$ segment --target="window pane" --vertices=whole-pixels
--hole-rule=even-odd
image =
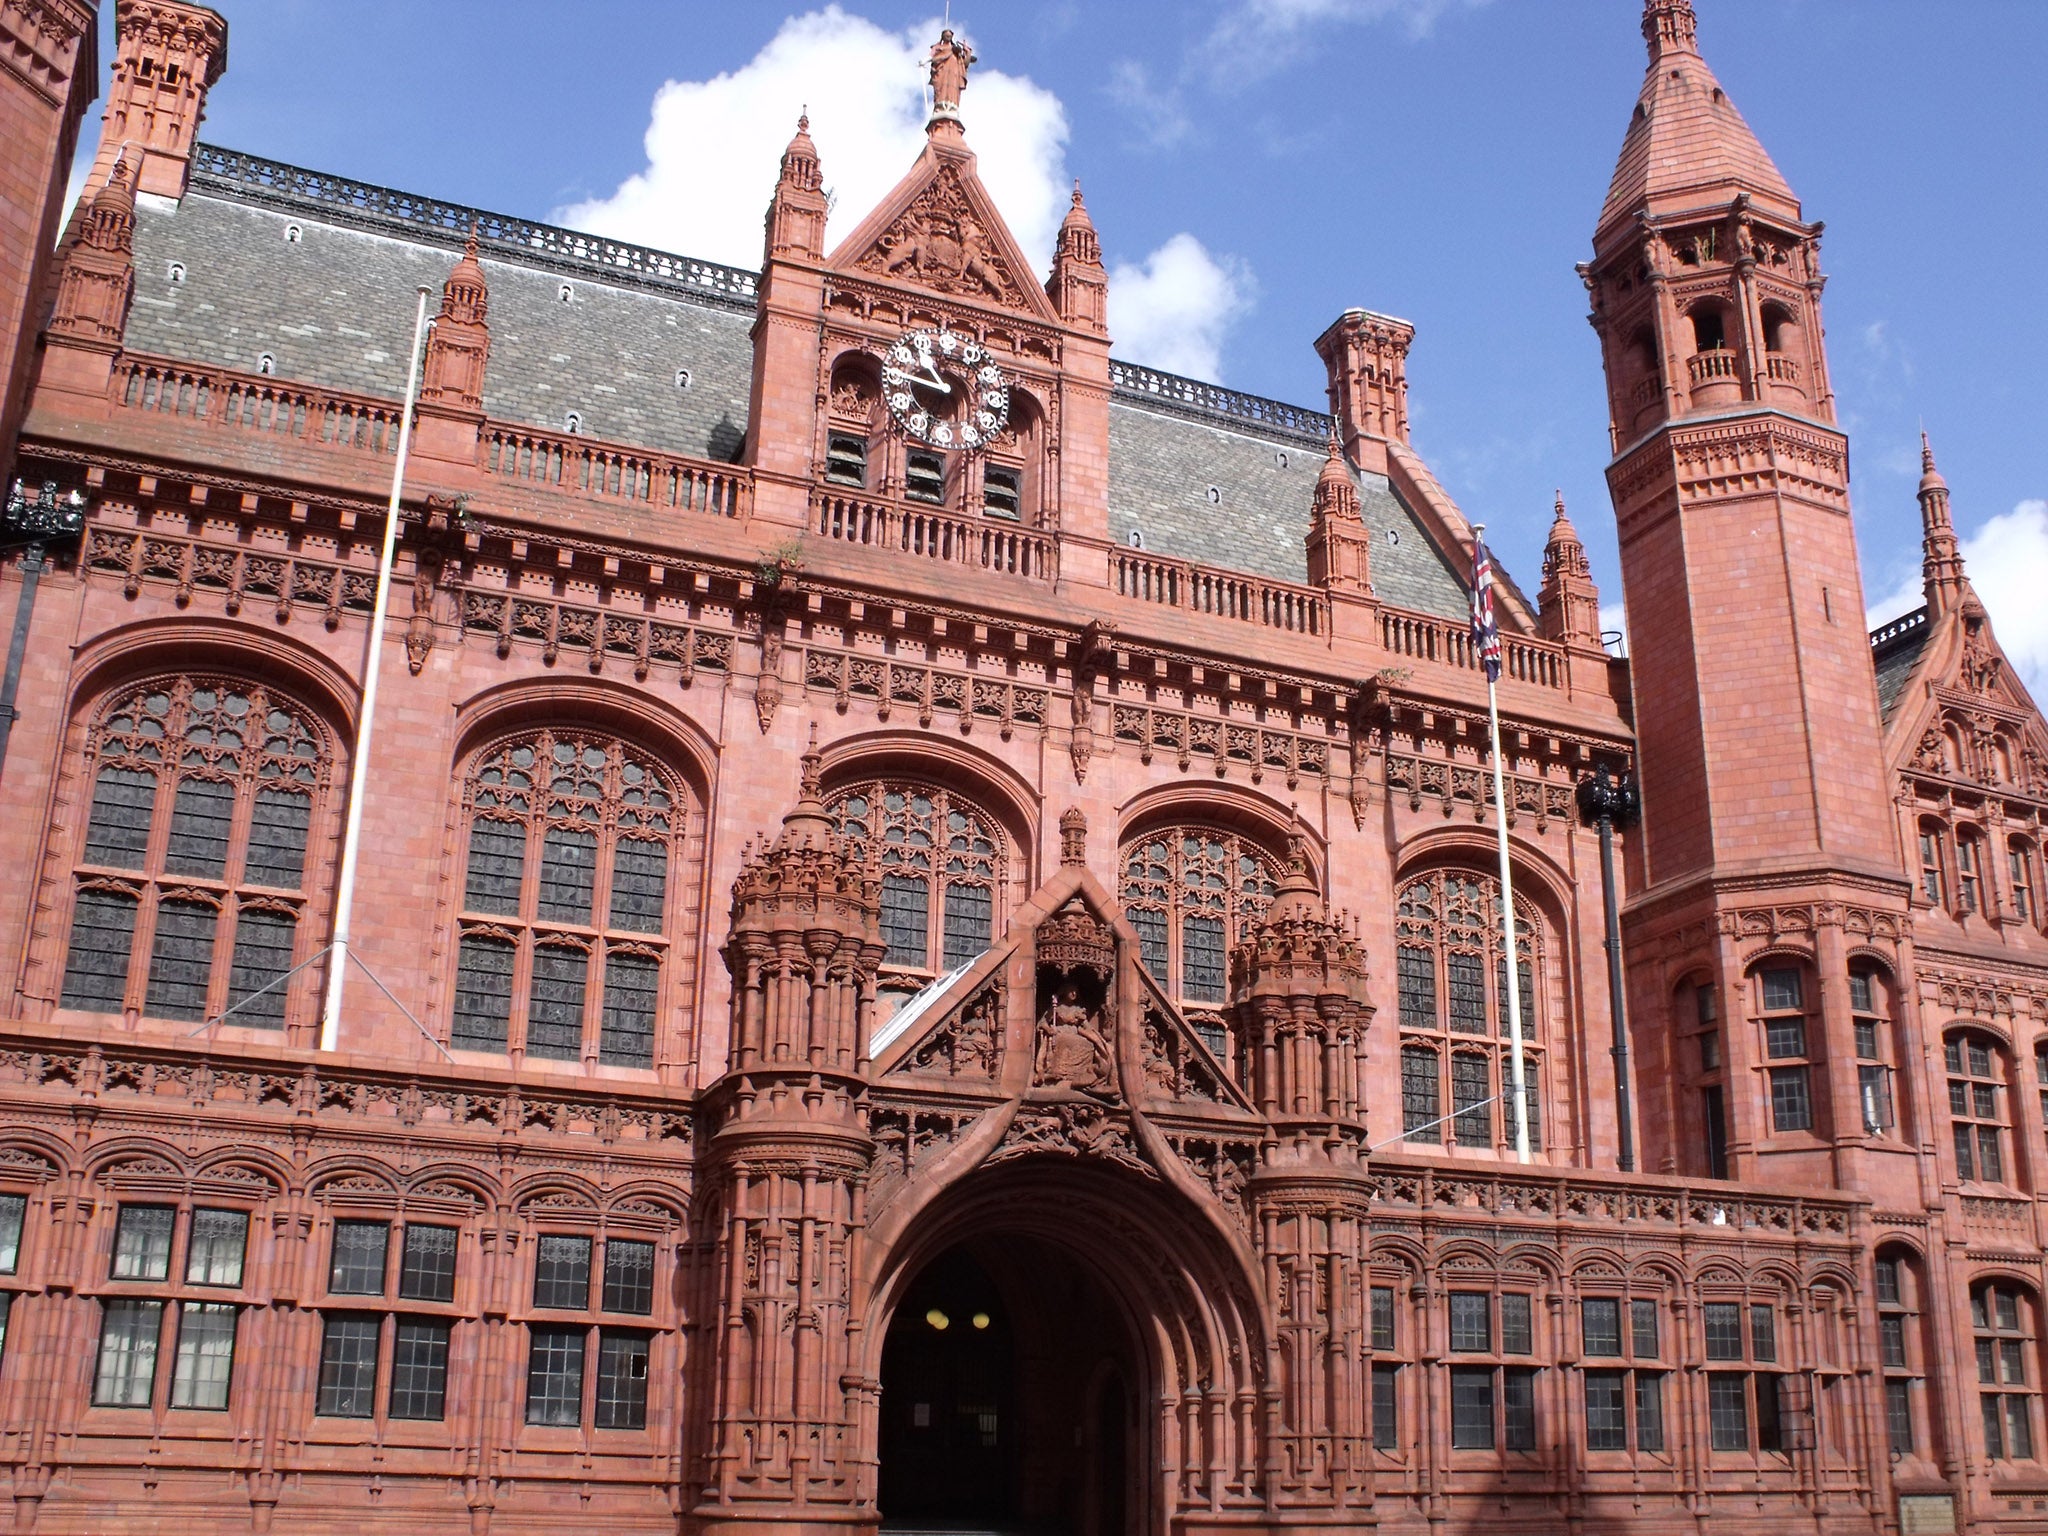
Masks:
[[[943,965],[948,970],[972,960],[988,948],[991,938],[993,903],[992,891],[986,886],[951,882],[945,888],[944,904]]]
[[[1532,1451],[1536,1449],[1535,1400],[1534,1388],[1537,1371],[1525,1368],[1508,1368],[1503,1371],[1503,1424],[1505,1448],[1511,1451]]]
[[[1740,1373],[1716,1373],[1708,1377],[1708,1399],[1712,1448],[1716,1450],[1743,1451],[1749,1448],[1746,1394],[1747,1377]]]
[[[62,994],[63,1006],[89,1012],[118,1013],[123,1009],[138,906],[137,897],[124,891],[80,890],[76,902]]]
[[[0,1194],[0,1273],[13,1274],[18,1268],[27,1200],[23,1195]]]
[[[2009,1289],[1995,1288],[1991,1292],[1997,1328],[2003,1331],[2016,1331],[2019,1326],[2017,1293]]]
[[[228,998],[230,1022],[257,1027],[283,1028],[289,985],[281,980],[291,969],[296,935],[296,917],[290,913],[243,907],[237,915]]]
[[[573,1061],[581,1056],[584,1008],[589,957],[582,951],[551,944],[535,946],[525,1049],[529,1056]]]
[[[1703,1307],[1706,1338],[1706,1357],[1711,1360],[1739,1360],[1743,1358],[1740,1310],[1738,1304],[1709,1302]]]
[[[0,1291],[0,1360],[4,1360],[5,1341],[13,1296],[11,1292]]]
[[[235,794],[234,784],[218,780],[186,778],[178,782],[174,798],[165,867],[169,873],[217,878],[224,875]]]
[[[1631,1302],[1632,1353],[1637,1360],[1654,1360],[1660,1355],[1659,1336],[1658,1302],[1648,1299],[1638,1299]]]
[[[1952,1127],[1952,1135],[1959,1179],[1967,1180],[1975,1178],[1975,1146],[1974,1127],[1964,1124],[1959,1124]]]
[[[929,933],[928,886],[923,878],[893,875],[884,875],[882,887],[881,929],[886,948],[885,963],[923,968],[927,964]]]
[[[1589,1356],[1619,1356],[1622,1352],[1620,1328],[1620,1302],[1611,1298],[1587,1298],[1582,1303],[1583,1353]]]
[[[2004,1445],[2004,1418],[2002,1400],[1997,1394],[1983,1394],[1980,1398],[1987,1456],[1993,1460],[2005,1459],[2006,1453]]]
[[[111,766],[103,768],[96,778],[82,861],[89,865],[125,869],[142,869],[145,859],[157,785],[156,775],[152,771]]]
[[[1664,1449],[1662,1387],[1663,1377],[1662,1373],[1638,1372],[1635,1377],[1636,1438],[1638,1451],[1660,1451]]]
[[[1493,1142],[1491,1103],[1490,1062],[1487,1058],[1470,1054],[1453,1054],[1452,1059],[1452,1098],[1454,1139],[1460,1145],[1490,1147]]]
[[[1904,1368],[1908,1365],[1905,1338],[1905,1318],[1899,1314],[1880,1317],[1881,1362],[1885,1367]]]
[[[585,1336],[585,1329],[533,1328],[531,1334],[526,1413],[528,1424],[574,1426],[580,1422]]]
[[[1878,1301],[1882,1304],[1897,1304],[1901,1301],[1900,1284],[1900,1265],[1898,1259],[1880,1258],[1875,1263],[1876,1292]]]
[[[1451,1372],[1452,1404],[1452,1444],[1455,1449],[1492,1449],[1494,1445],[1493,1394],[1495,1373],[1491,1367],[1452,1367]]]
[[[645,1315],[652,1313],[654,1294],[654,1246],[651,1242],[613,1238],[606,1242],[602,1308],[606,1311]]]
[[[192,1214],[186,1277],[187,1283],[220,1286],[240,1286],[243,1278],[249,1217],[247,1212],[224,1210],[197,1209]]]
[[[1449,995],[1449,1027],[1453,1032],[1486,1034],[1485,993],[1482,958],[1477,954],[1466,952],[1453,952],[1445,956]]]
[[[172,899],[159,904],[144,1012],[161,1018],[204,1020],[219,911],[207,903]]]
[[[648,1068],[653,1064],[653,1039],[660,964],[651,956],[614,952],[607,955],[599,1053],[600,1062]]]
[[[2030,1460],[2033,1456],[2033,1437],[2031,1431],[2031,1398],[2010,1394],[2005,1399],[2007,1453],[2014,1460]]]
[[[445,1415],[445,1396],[450,1325],[442,1320],[402,1318],[396,1323],[393,1367],[389,1397],[389,1414],[394,1419],[441,1420]]]
[[[1397,970],[1401,1027],[1410,1029],[1431,1030],[1438,1028],[1433,954],[1430,950],[1411,946],[1402,946],[1397,951]]]
[[[1373,1443],[1376,1448],[1390,1450],[1398,1448],[1398,1415],[1397,1404],[1398,1366],[1377,1364],[1372,1367],[1372,1400],[1371,1404]]]
[[[1904,1380],[1889,1380],[1885,1383],[1886,1407],[1889,1447],[1893,1454],[1901,1456],[1914,1454],[1915,1446],[1911,1408],[1911,1384]]]
[[[1452,1292],[1449,1297],[1451,1350],[1465,1352],[1489,1352],[1492,1347],[1491,1311],[1492,1298],[1489,1293]]]
[[[92,1402],[99,1405],[123,1407],[150,1407],[163,1302],[154,1300],[103,1301],[103,1323]]]
[[[1426,1047],[1405,1047],[1402,1052],[1403,1127],[1408,1140],[1433,1141],[1440,1139],[1441,1128],[1433,1124],[1440,1116],[1438,1062],[1436,1052]]]
[[[124,1205],[119,1207],[110,1275],[115,1280],[161,1280],[168,1277],[170,1253],[176,1210],[167,1206]]]
[[[1587,1371],[1584,1376],[1588,1450],[1623,1450],[1627,1448],[1624,1396],[1626,1373],[1618,1371]]]
[[[507,1045],[515,953],[513,944],[493,937],[465,933],[460,942],[456,991],[450,1041],[456,1048],[503,1051]]]
[[[1780,1377],[1774,1374],[1757,1373],[1752,1379],[1755,1393],[1756,1437],[1757,1450],[1778,1451],[1783,1449]]]
[[[588,1307],[591,1267],[591,1239],[586,1236],[562,1234],[543,1234],[538,1237],[533,1305],[537,1307],[582,1309]]]
[[[335,1294],[382,1295],[385,1287],[385,1263],[389,1231],[388,1224],[378,1221],[342,1220],[335,1223],[328,1290]]]
[[[637,839],[622,839],[615,844],[608,920],[611,929],[660,934],[665,927],[665,892],[668,857],[665,845]]]
[[[1762,977],[1763,1005],[1766,1011],[1798,1010],[1802,1005],[1801,980],[1800,973],[1793,969],[1764,970]]]
[[[1128,909],[1126,914],[1140,938],[1142,962],[1147,970],[1162,987],[1169,985],[1167,918],[1162,911],[1143,909]]]
[[[1849,978],[1849,997],[1852,1010],[1863,1013],[1873,1012],[1875,1007],[1873,979],[1869,972],[1853,972]]]
[[[1761,1362],[1772,1362],[1776,1361],[1775,1338],[1775,1323],[1773,1309],[1768,1304],[1755,1304],[1750,1307],[1751,1325],[1751,1343],[1752,1359]]]
[[[1981,1180],[1994,1182],[2003,1180],[2002,1156],[1999,1130],[1992,1126],[1978,1126],[1977,1131],[1978,1160],[1977,1177]]]
[[[600,1334],[599,1369],[596,1387],[595,1426],[599,1428],[645,1429],[649,1362],[649,1340],[639,1334],[617,1334],[607,1330]]]
[[[522,824],[480,818],[472,822],[464,902],[466,911],[514,915],[519,912],[527,832]]]
[[[231,1304],[181,1303],[170,1407],[221,1409],[228,1407],[238,1309]]]
[[[1392,1288],[1375,1286],[1370,1288],[1371,1347],[1376,1350],[1391,1350],[1396,1347],[1394,1293]]]
[[[296,890],[302,887],[304,862],[310,817],[310,801],[307,796],[294,792],[265,788],[256,795],[245,854],[244,877],[246,883],[274,888]]]
[[[1808,1091],[1808,1069],[1804,1067],[1774,1068],[1770,1072],[1771,1093],[1774,1129],[1779,1132],[1810,1129],[1812,1124],[1811,1107]]]
[[[377,1316],[329,1315],[325,1324],[315,1413],[325,1416],[371,1418],[378,1360],[380,1320]]]
[[[1503,1353],[1527,1355],[1533,1351],[1533,1335],[1531,1317],[1531,1298],[1525,1294],[1507,1293],[1500,1298],[1501,1329],[1501,1347]]]
[[[456,1265],[458,1250],[458,1231],[451,1227],[408,1224],[404,1227],[398,1295],[404,1299],[450,1302],[454,1299]]]
[[[1776,1059],[1800,1057],[1806,1055],[1804,1020],[1798,1017],[1769,1019],[1766,1024],[1766,1038],[1767,1056]]]
[[[544,921],[589,923],[593,909],[597,840],[594,832],[558,827],[547,830],[543,844],[536,915]]]
[[[1183,957],[1183,995],[1190,1000],[1219,1002],[1224,1000],[1226,967],[1224,923],[1220,918],[1189,916],[1183,920],[1182,933]]]

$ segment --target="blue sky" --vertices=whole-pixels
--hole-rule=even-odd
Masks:
[[[962,111],[992,184],[998,158],[1023,228],[1043,227],[1065,174],[1079,176],[1125,302],[1111,317],[1131,361],[1203,366],[1233,386],[1305,404],[1324,403],[1313,337],[1347,305],[1396,313],[1419,328],[1409,370],[1415,444],[1530,591],[1556,486],[1563,488],[1608,600],[1618,598],[1597,351],[1574,268],[1587,243],[1646,61],[1631,0],[1202,0],[998,5],[957,0],[953,17],[981,56]],[[1828,346],[1852,460],[1867,596],[1877,606],[1917,581],[1917,430],[1927,425],[2001,636],[2042,697],[2048,678],[2048,464],[2041,419],[2048,392],[2048,96],[2048,5],[2030,0],[1697,0],[1704,55],[1826,234]],[[209,141],[383,184],[533,217],[564,216],[684,252],[751,264],[778,146],[807,102],[842,234],[904,167],[915,141],[916,41],[934,28],[936,5],[850,0],[835,12],[773,4],[352,0],[342,20],[330,0],[216,0],[231,22],[230,69],[214,93],[203,134]]]

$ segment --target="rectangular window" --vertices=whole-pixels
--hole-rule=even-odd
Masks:
[[[1224,922],[1219,918],[1188,915],[1182,921],[1183,978],[1183,995],[1190,1000],[1220,1002],[1225,998],[1225,943]]]
[[[1758,1373],[1753,1378],[1755,1401],[1757,1449],[1764,1451],[1780,1451],[1785,1450],[1783,1432],[1783,1408],[1780,1377],[1774,1374]]]
[[[317,1414],[331,1417],[372,1418],[379,1349],[381,1319],[373,1315],[337,1314],[327,1316],[324,1328],[316,1405]]]
[[[534,1328],[531,1333],[526,1412],[527,1424],[576,1426],[580,1421],[586,1332],[583,1328]]]
[[[355,1295],[382,1295],[385,1287],[385,1265],[389,1232],[388,1224],[380,1221],[338,1220],[335,1224],[332,1242],[329,1293]]]
[[[613,951],[607,954],[599,1052],[600,1062],[644,1068],[653,1065],[653,1041],[660,962],[651,956]]]
[[[880,925],[886,948],[885,960],[888,964],[924,968],[928,962],[929,894],[925,879],[891,874],[883,877]]]
[[[600,1334],[595,1409],[595,1428],[645,1429],[649,1370],[649,1341],[645,1335],[618,1333],[603,1329]]]
[[[1397,949],[1397,979],[1401,1028],[1433,1031],[1438,1026],[1434,966],[1432,950],[1411,946],[1403,946]]]
[[[1477,954],[1453,951],[1446,955],[1446,969],[1449,993],[1449,1028],[1456,1033],[1487,1034],[1483,959]]]
[[[542,1234],[538,1237],[534,1289],[534,1306],[583,1310],[588,1307],[592,1252],[590,1237],[564,1234]]]
[[[166,850],[165,869],[172,874],[218,878],[224,875],[236,792],[232,782],[187,777],[178,782],[175,792],[170,833]]]
[[[1396,1348],[1394,1292],[1390,1287],[1373,1286],[1370,1290],[1371,1347],[1375,1350],[1391,1351]]]
[[[1405,1047],[1402,1052],[1402,1085],[1403,1125],[1405,1138],[1412,1141],[1436,1141],[1440,1139],[1440,1128],[1435,1124],[1440,1114],[1438,1059],[1436,1052],[1426,1047]]]
[[[256,796],[245,852],[244,877],[247,884],[294,891],[302,887],[304,859],[310,820],[310,798],[304,794],[265,787]]]
[[[905,477],[905,495],[910,499],[933,503],[943,503],[945,492],[945,473],[943,460],[935,454],[912,452],[907,455]]]
[[[992,935],[993,891],[986,885],[957,882],[944,886],[943,966],[949,970],[975,959],[989,947]]]
[[[573,828],[549,828],[543,841],[536,911],[540,921],[588,924],[593,912],[597,850],[596,833]]]
[[[1764,1011],[1769,1012],[1796,1011],[1802,1007],[1801,974],[1795,969],[1775,969],[1763,971],[1761,978]]]
[[[1452,1098],[1454,1139],[1458,1145],[1489,1147],[1493,1144],[1491,1105],[1490,1065],[1487,1058],[1466,1053],[1452,1055]]]
[[[4,1359],[4,1347],[13,1296],[11,1292],[0,1291],[0,1359]]]
[[[516,916],[520,909],[527,836],[525,826],[516,823],[480,818],[471,823],[469,852],[464,901],[465,911]]]
[[[0,1273],[15,1274],[18,1268],[25,1217],[26,1197],[15,1194],[0,1194]]]
[[[403,1230],[402,1249],[398,1294],[402,1299],[453,1302],[458,1248],[458,1232],[455,1228],[407,1223]]]
[[[1709,984],[1695,985],[1694,994],[1696,1022],[1703,1026],[1715,1023],[1718,1018],[1718,1007],[1715,989]]]
[[[652,1314],[654,1297],[654,1246],[651,1242],[613,1238],[606,1241],[602,1301],[604,1311],[643,1315]]]
[[[1372,1368],[1372,1401],[1371,1405],[1373,1442],[1375,1448],[1383,1450],[1398,1450],[1398,1365],[1376,1364]]]
[[[1505,1368],[1502,1374],[1503,1426],[1505,1448],[1510,1451],[1534,1451],[1536,1447],[1535,1390],[1536,1370],[1527,1368]]]
[[[1866,1133],[1874,1134],[1889,1129],[1894,1123],[1889,1069],[1881,1065],[1864,1064],[1859,1067],[1859,1086],[1862,1114]]]
[[[2031,867],[2027,845],[2014,841],[2008,851],[2012,904],[2015,917],[2023,923],[2033,921],[2033,906],[2031,886]]]
[[[1767,1055],[1773,1059],[1796,1058],[1806,1055],[1804,1021],[1801,1016],[1770,1018],[1766,1022],[1766,1041]]]
[[[170,1407],[224,1410],[228,1405],[235,1343],[238,1308],[233,1305],[181,1302]]]
[[[1959,1124],[1952,1127],[1952,1135],[1959,1179],[1970,1180],[1976,1177],[1974,1169],[1974,1126]]]
[[[1996,1126],[1982,1125],[1976,1127],[1978,1160],[1977,1176],[1981,1181],[1998,1182],[2003,1180],[2002,1159],[1999,1130]]]
[[[1886,1414],[1890,1450],[1895,1456],[1914,1455],[1915,1445],[1911,1404],[1911,1384],[1908,1380],[1894,1379],[1885,1382]]]
[[[1526,1355],[1533,1352],[1533,1334],[1531,1316],[1531,1299],[1527,1294],[1507,1293],[1500,1297],[1501,1349],[1506,1354]]]
[[[125,891],[86,889],[77,894],[62,994],[62,1006],[94,1013],[119,1013],[123,1010],[138,907],[137,897]]]
[[[102,1303],[103,1322],[93,1396],[94,1404],[118,1407],[149,1407],[151,1401],[164,1302],[153,1300],[109,1300]]]
[[[226,1210],[197,1209],[192,1213],[185,1279],[189,1284],[228,1287],[240,1286],[243,1279],[249,1222],[248,1212]]]
[[[1875,993],[1872,975],[1867,972],[1852,972],[1849,978],[1849,998],[1852,1011],[1860,1013],[1875,1013]]]
[[[1706,1172],[1710,1178],[1728,1179],[1727,1137],[1723,1089],[1717,1085],[1702,1089],[1701,1103],[1706,1145]]]
[[[1014,521],[1019,518],[1021,503],[1021,472],[1013,467],[989,465],[984,472],[984,509],[987,515]]]
[[[1749,1449],[1747,1406],[1747,1376],[1742,1373],[1711,1373],[1708,1379],[1708,1400],[1712,1449],[1719,1451],[1744,1451]]]
[[[2030,1398],[2019,1395],[2008,1395],[2004,1400],[2007,1450],[2012,1460],[2033,1460],[2033,1439],[2031,1431]]]
[[[1875,1272],[1876,1296],[1880,1304],[1897,1304],[1901,1302],[1900,1265],[1897,1259],[1881,1258],[1876,1261]]]
[[[527,1055],[558,1060],[576,1060],[581,1056],[584,1008],[590,956],[583,950],[559,944],[539,944],[534,948],[532,982],[525,1046]]]
[[[1635,1376],[1635,1399],[1637,1450],[1642,1451],[1662,1451],[1664,1446],[1663,1396],[1662,1391],[1663,1373],[1637,1372]]]
[[[486,935],[465,933],[460,940],[450,1042],[455,1048],[503,1052],[507,1046],[516,947],[509,941]]]
[[[1721,1064],[1720,1037],[1718,1031],[1711,1031],[1697,1036],[1698,1051],[1701,1071],[1710,1072],[1718,1069]]]
[[[608,920],[612,929],[644,933],[660,933],[665,925],[665,892],[668,857],[665,845],[640,839],[622,838],[615,844]]]
[[[242,906],[237,913],[231,958],[226,1017],[232,1022],[252,1027],[282,1029],[290,984],[283,980],[291,970],[296,937],[296,917],[290,913]]]
[[[1596,1451],[1618,1451],[1627,1449],[1625,1406],[1626,1372],[1591,1370],[1584,1373],[1584,1386],[1588,1449]]]
[[[1783,1132],[1812,1129],[1812,1117],[1807,1067],[1772,1068],[1769,1073],[1774,1131]]]
[[[846,433],[832,433],[828,435],[825,477],[828,482],[861,488],[865,485],[867,443],[862,437]]]
[[[96,778],[82,862],[103,868],[141,869],[146,854],[157,786],[156,774],[148,770],[109,766],[102,769]]]
[[[1452,1292],[1449,1296],[1450,1349],[1461,1352],[1492,1352],[1491,1297],[1489,1293]]]
[[[1623,1353],[1620,1326],[1620,1301],[1610,1298],[1587,1298],[1582,1301],[1582,1323],[1583,1353],[1588,1356],[1617,1357]]]
[[[167,1278],[176,1212],[169,1206],[123,1204],[118,1211],[110,1276],[114,1280],[162,1280]]]
[[[200,1021],[207,1017],[207,1000],[219,912],[210,902],[167,898],[159,903],[144,1008],[145,1013],[161,1018]]]
[[[1495,1446],[1493,1405],[1495,1373],[1492,1367],[1454,1367],[1450,1370],[1452,1405],[1452,1444],[1454,1449],[1492,1450]]]
[[[1632,1355],[1639,1360],[1654,1360],[1660,1355],[1658,1305],[1655,1300],[1639,1299],[1631,1302],[1630,1309],[1632,1340]]]
[[[1937,907],[1943,905],[1940,848],[1937,833],[1923,830],[1919,836],[1919,845],[1922,868],[1922,893],[1928,901]]]
[[[1987,1457],[1992,1460],[2006,1459],[2004,1440],[2004,1414],[2002,1397],[1996,1394],[1980,1394],[1980,1400]]]
[[[1751,1344],[1751,1357],[1758,1362],[1776,1362],[1775,1338],[1775,1322],[1773,1309],[1767,1304],[1753,1304],[1750,1308]]]
[[[1126,910],[1126,916],[1139,936],[1141,959],[1146,969],[1161,986],[1169,985],[1168,966],[1168,928],[1166,914],[1156,910],[1134,908]]]
[[[445,1399],[450,1326],[445,1320],[401,1318],[396,1323],[393,1366],[389,1394],[389,1415],[395,1419],[439,1421],[445,1417]]]
[[[1740,1308],[1738,1304],[1710,1302],[1703,1307],[1706,1341],[1706,1357],[1710,1360],[1739,1360],[1743,1358]]]
[[[1908,1366],[1904,1316],[1895,1314],[1880,1316],[1881,1363],[1886,1367],[1903,1369]]]

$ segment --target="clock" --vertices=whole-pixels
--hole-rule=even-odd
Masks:
[[[884,401],[893,420],[907,436],[938,449],[973,451],[987,446],[1008,424],[1010,383],[1006,375],[982,345],[942,327],[907,331],[888,349],[882,371]]]

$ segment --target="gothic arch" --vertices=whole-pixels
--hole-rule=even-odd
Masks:
[[[92,1182],[104,1182],[126,1164],[155,1160],[164,1164],[181,1180],[189,1179],[191,1172],[190,1160],[174,1146],[150,1136],[137,1134],[122,1136],[93,1148],[80,1165],[80,1171]]]
[[[203,1179],[221,1170],[240,1169],[257,1175],[270,1185],[269,1197],[281,1196],[292,1188],[294,1170],[288,1161],[258,1147],[240,1146],[219,1149],[203,1155],[193,1165],[191,1175],[194,1180]]]
[[[335,1196],[366,1195],[396,1203],[403,1180],[396,1170],[380,1159],[346,1154],[323,1161],[309,1170],[305,1178],[305,1186],[309,1197],[328,1204]],[[349,1178],[383,1185],[381,1192],[374,1194],[366,1189],[342,1190],[334,1187]]]
[[[1406,841],[1394,854],[1394,887],[1429,869],[1455,863],[1498,878],[1498,844],[1493,836],[1479,830],[1452,826],[1429,829]],[[1561,943],[1570,944],[1574,935],[1573,909],[1574,878],[1545,851],[1511,836],[1510,862],[1516,894],[1536,901],[1557,931]]]
[[[352,742],[360,691],[354,680],[324,653],[290,635],[244,623],[193,616],[145,619],[103,633],[78,651],[72,670],[70,701],[74,724],[82,703],[98,698],[127,679],[159,668],[179,671],[216,670],[247,675],[254,681],[276,681],[301,702],[315,709],[335,735],[343,761]]]
[[[1040,794],[1021,773],[997,756],[975,746],[929,732],[908,732],[890,729],[858,733],[841,738],[822,750],[821,778],[827,789],[861,775],[899,773],[961,789],[996,816],[1012,839],[1020,868],[1015,873],[1025,891],[1036,887],[1041,807]]]
[[[1300,834],[1308,854],[1312,873],[1321,884],[1321,871],[1327,866],[1327,844],[1323,837],[1295,815],[1295,808],[1259,790],[1229,782],[1213,783],[1178,783],[1143,788],[1118,807],[1116,835],[1119,845],[1163,824],[1186,822],[1208,823],[1249,835],[1270,851],[1277,862],[1284,863],[1290,835]]]
[[[698,815],[708,814],[720,752],[713,735],[688,715],[640,689],[605,678],[557,679],[520,679],[491,687],[469,697],[457,705],[454,759],[460,764],[495,737],[550,722],[589,725],[615,732],[657,753],[686,779],[698,800]]]
[[[455,1187],[467,1193],[482,1207],[498,1204],[501,1192],[496,1182],[481,1175],[475,1167],[467,1165],[435,1163],[424,1166],[414,1171],[405,1187],[405,1196],[410,1197],[427,1186],[438,1183]]]

